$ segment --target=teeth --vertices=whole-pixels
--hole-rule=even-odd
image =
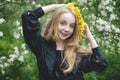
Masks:
[[[67,36],[67,34],[62,33],[63,36]]]

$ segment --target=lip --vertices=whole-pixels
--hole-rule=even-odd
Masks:
[[[69,34],[61,32],[60,32],[64,38],[65,37]]]

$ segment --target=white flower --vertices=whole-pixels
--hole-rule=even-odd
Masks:
[[[109,41],[105,41],[105,45],[110,45],[110,42]]]
[[[22,30],[22,26],[20,26],[19,25],[18,30]]]
[[[107,16],[106,12],[104,10],[100,10],[102,11],[100,12],[102,16]]]
[[[22,56],[21,55],[18,59],[19,61],[24,62],[24,57]]]
[[[4,65],[0,64],[0,68],[3,68],[3,66]]]
[[[106,9],[111,12],[113,12],[113,7],[111,6],[106,6]]]
[[[40,7],[42,5],[38,4],[37,3],[36,7]]]
[[[9,2],[12,0],[7,0]]]
[[[8,59],[9,64],[10,63],[15,61],[13,60],[15,59],[12,58]]]
[[[21,46],[23,49],[26,49],[24,42]]]
[[[109,20],[111,21],[117,19],[117,15],[113,14],[111,14]]]
[[[2,69],[1,71],[4,76],[5,72],[5,71]]]
[[[104,20],[100,19],[99,18],[96,22],[101,25],[106,25],[108,23]]]
[[[96,38],[96,40],[98,43],[102,40],[100,38]]]
[[[97,25],[96,27],[99,31],[103,31],[104,29],[104,27],[100,25]]]
[[[23,35],[23,33],[22,26],[18,27],[18,29],[19,30],[21,35]]]
[[[33,6],[35,3],[35,1],[32,1]]]
[[[103,6],[104,5],[99,4],[101,5],[98,5],[98,9],[101,10]]]
[[[17,57],[17,55],[15,54],[11,54],[9,55],[10,59],[8,59],[8,62],[14,62],[14,61]]]
[[[117,45],[120,49],[120,40]]]
[[[120,33],[120,29],[118,28],[116,28],[115,32],[118,33]]]
[[[90,6],[92,6],[92,1],[91,1],[87,4]]]
[[[111,29],[109,25],[106,25],[105,27],[105,31],[107,31],[111,32]]]
[[[3,55],[0,59],[6,59],[5,55],[4,57]]]
[[[14,51],[18,56],[19,52],[19,51],[17,46],[14,47]]]
[[[103,3],[106,5],[110,3],[110,0],[105,0]]]
[[[21,53],[24,55],[28,53],[30,51],[26,50],[25,50]]]
[[[17,39],[20,38],[20,34],[15,31],[14,33],[14,37]]]
[[[4,63],[4,67],[8,67],[10,65],[8,63]]]
[[[4,18],[0,18],[0,24],[1,24],[6,21],[5,20]]]
[[[96,18],[95,14],[92,14],[91,16],[94,21]]]
[[[115,29],[115,25],[111,25],[111,27],[114,31]]]
[[[0,31],[0,37],[2,37],[3,36],[3,32]]]
[[[14,23],[18,26],[21,24],[19,23],[21,22],[17,21]]]

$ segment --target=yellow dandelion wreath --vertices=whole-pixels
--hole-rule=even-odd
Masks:
[[[74,10],[75,13],[78,18],[78,28],[79,34],[79,38],[82,39],[84,28],[84,20],[81,13],[80,14],[80,10],[77,6],[76,8],[73,3],[67,3],[66,5],[73,10]]]

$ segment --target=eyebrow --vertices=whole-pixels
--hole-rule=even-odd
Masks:
[[[68,22],[65,20],[61,20],[59,21]],[[75,23],[70,23],[73,25],[75,25]]]

